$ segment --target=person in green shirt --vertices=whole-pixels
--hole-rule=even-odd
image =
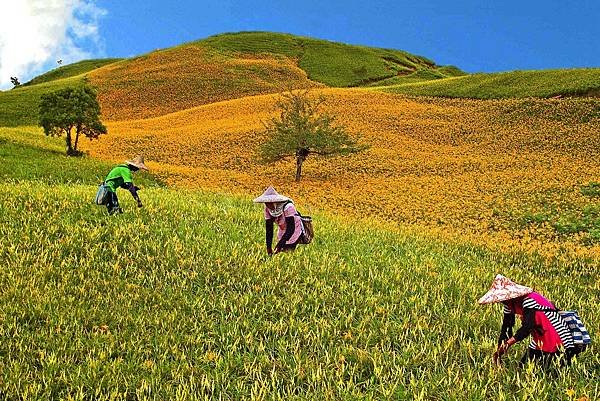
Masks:
[[[127,160],[124,164],[117,165],[110,171],[105,180],[105,184],[108,190],[108,200],[106,204],[109,214],[122,213],[122,209],[120,208],[116,191],[120,187],[129,190],[133,197],[137,202],[138,207],[143,207],[142,203],[137,192],[138,188],[133,184],[133,174],[131,173],[138,171],[139,169],[148,170],[144,163],[143,156],[138,156],[131,160]]]

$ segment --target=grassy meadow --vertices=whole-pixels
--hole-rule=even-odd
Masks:
[[[221,52],[239,57],[251,55],[273,55],[296,60],[299,67],[303,69],[311,80],[335,87],[353,87],[381,81],[395,77],[407,75],[419,70],[430,71],[431,75],[421,77],[422,80],[465,74],[455,67],[451,70],[446,67],[436,66],[434,62],[424,57],[411,54],[405,51],[352,45],[293,35],[268,32],[241,32],[216,35],[194,43],[203,46],[207,46]]]
[[[3,163],[0,163],[0,178],[14,182],[34,181],[51,185],[74,184],[100,184],[114,163],[95,159],[66,157],[65,152],[65,143],[63,138],[49,137],[44,136],[41,128],[24,126],[12,128],[0,127],[0,153]],[[165,185],[154,177],[142,172],[138,180],[142,185],[163,186]]]
[[[0,127],[12,127],[33,125],[37,125],[38,121],[38,111],[41,95],[69,87],[78,87],[86,84],[85,77],[80,75],[29,86],[23,85],[14,89],[5,91],[0,91]]]
[[[246,32],[216,36],[128,59],[90,60],[56,69],[14,90],[0,91],[0,177],[6,184],[0,202],[0,400],[507,400],[600,400],[600,359],[596,343],[600,331],[598,263],[600,259],[600,130],[599,69],[518,72],[466,75],[454,66],[441,67],[428,59],[398,50],[372,48],[269,32]],[[516,366],[527,344],[513,346],[501,367],[491,365],[502,320],[502,307],[476,304],[498,272],[535,289],[564,309],[578,310],[595,343],[566,370]],[[369,150],[349,157],[311,158],[304,163],[302,182],[294,183],[294,160],[261,165],[256,154],[264,136],[262,123],[274,115],[278,91],[300,87],[327,98],[325,109]],[[39,99],[44,92],[86,84],[96,87],[108,133],[96,141],[80,140],[83,157],[65,157],[64,138],[47,138],[36,124]],[[265,255],[263,210],[250,200],[270,185],[294,199],[300,212],[314,216],[316,241],[290,254]],[[134,175],[144,207],[139,209],[127,191],[118,192],[124,214],[109,217],[104,207],[92,204],[97,187],[114,164],[142,153],[151,171]]]
[[[426,96],[460,98],[488,99],[527,98],[531,97],[546,98],[557,96],[600,96],[600,68],[583,68],[575,69],[516,71],[487,74],[475,74],[422,82],[404,82],[381,89],[396,93],[415,96]]]
[[[600,359],[592,346],[569,370],[547,372],[515,368],[524,344],[512,348],[503,368],[492,367],[491,358],[501,321],[501,307],[476,305],[497,271],[536,288],[562,307],[578,310],[592,334],[600,331],[600,321],[594,313],[600,295],[595,266],[573,258],[569,263],[550,263],[525,253],[497,253],[476,246],[444,243],[416,233],[366,221],[359,225],[311,209],[318,232],[316,242],[293,253],[266,257],[261,209],[246,197],[162,188],[147,182],[140,193],[146,207],[137,209],[127,193],[120,193],[125,214],[108,218],[103,207],[92,205],[95,185],[50,179],[34,172],[28,181],[5,170],[1,175],[11,188],[0,195],[0,264],[0,335],[0,393],[5,400],[88,399],[102,400],[271,399],[396,399],[451,400],[594,399],[599,396]],[[104,166],[92,159],[82,158],[77,171],[92,180]],[[27,132],[2,129],[2,138],[12,137],[14,146],[31,147],[15,138]],[[43,168],[50,174],[61,167],[51,162]]]
[[[61,66],[43,74],[38,76],[24,84],[24,86],[34,85],[80,75],[96,69],[106,65],[123,60],[119,58],[107,58],[105,59],[95,59],[85,60],[70,64]]]

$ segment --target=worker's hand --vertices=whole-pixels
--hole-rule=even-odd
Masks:
[[[500,351],[495,351],[493,355],[493,361],[494,365],[501,365],[501,355],[503,355],[498,352]]]
[[[143,206],[143,205],[140,199],[139,201],[138,199],[137,204],[138,208],[144,207]]]
[[[493,360],[495,364],[500,364],[502,355],[506,354],[509,348],[516,343],[516,338],[512,337],[506,341],[502,342],[498,347],[496,351],[493,355]]]

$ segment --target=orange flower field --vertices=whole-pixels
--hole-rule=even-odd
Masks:
[[[277,92],[288,88],[282,87],[277,83],[286,82],[289,87],[302,88],[322,86],[309,80],[304,72],[291,59],[251,55],[228,57],[203,46],[190,44],[151,53],[139,57],[108,65],[89,73],[89,79],[92,85],[97,87],[104,117],[110,119],[146,118],[166,114],[196,106],[245,96]]]
[[[589,257],[600,255],[594,232],[568,231],[568,221],[588,216],[600,201],[581,190],[590,183],[600,180],[600,101],[591,99],[474,101],[466,100],[412,98],[361,89],[318,89],[328,98],[327,110],[371,148],[361,154],[323,159],[310,157],[304,165],[302,182],[294,183],[294,160],[268,165],[259,164],[257,149],[263,139],[262,122],[272,116],[277,95],[261,95],[209,104],[145,120],[108,122],[109,135],[83,146],[92,156],[117,161],[141,153],[154,173],[170,185],[255,196],[272,184],[277,190],[294,198],[302,212],[314,208],[358,216],[375,216],[383,221],[426,230],[431,233],[503,249],[525,249],[549,256],[575,252]],[[113,120],[130,112],[130,105],[123,105],[123,113],[113,111],[109,95],[101,98],[103,108]],[[154,109],[132,115],[161,114],[166,110],[160,105]]]

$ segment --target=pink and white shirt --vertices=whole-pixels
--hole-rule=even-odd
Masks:
[[[272,216],[269,209],[265,205],[265,212],[264,214],[265,220],[274,219],[278,226],[278,230],[277,237],[279,242],[286,231],[286,223],[285,221],[286,217],[293,217],[295,226],[294,228],[294,232],[290,238],[286,243],[291,245],[297,242],[300,237],[302,233],[302,224],[300,216],[299,216],[293,203],[290,202],[284,206],[283,212],[280,216],[276,217]]]

